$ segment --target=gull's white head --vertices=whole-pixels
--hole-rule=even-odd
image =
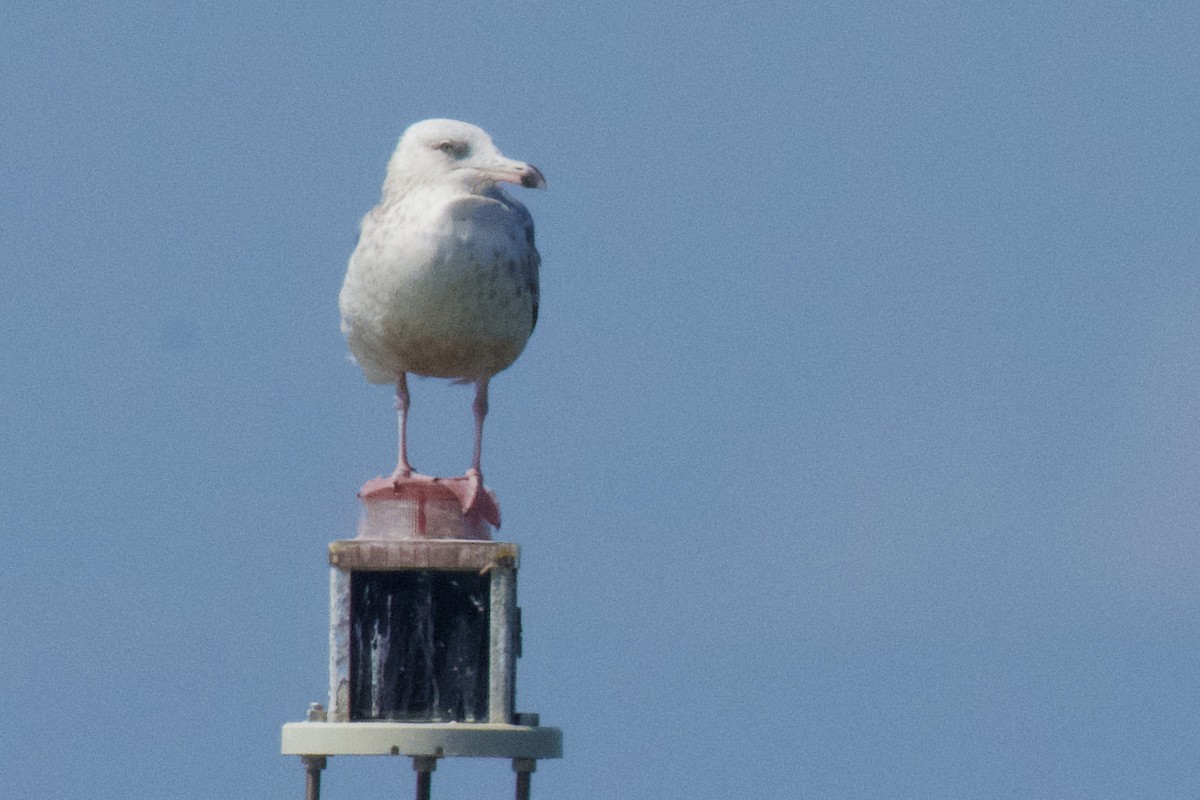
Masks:
[[[422,184],[453,184],[475,193],[486,191],[499,182],[509,182],[529,188],[545,188],[546,184],[542,174],[535,166],[503,156],[483,129],[468,123],[446,119],[429,119],[411,125],[402,136],[389,162],[386,184],[397,189]]]

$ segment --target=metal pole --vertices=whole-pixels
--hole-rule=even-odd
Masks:
[[[425,756],[414,756],[413,761],[413,769],[417,772],[416,795],[416,800],[430,800],[431,790],[431,774],[437,767],[437,757]]]
[[[489,702],[488,723],[512,724],[516,652],[514,631],[516,612],[516,570],[512,558],[500,560],[491,570]]]
[[[512,761],[512,767],[516,774],[516,781],[515,800],[530,800],[531,780],[531,775],[536,769],[536,760],[527,758],[514,758]]]
[[[323,755],[302,755],[301,760],[306,772],[306,800],[319,800],[321,772],[327,765],[327,758]],[[327,711],[321,703],[311,703],[306,713],[306,719],[310,722],[325,722],[327,718]]]
[[[326,767],[326,756],[300,756],[306,772],[306,800],[320,800],[320,789],[321,771]]]

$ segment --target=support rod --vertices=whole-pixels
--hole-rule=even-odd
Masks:
[[[431,774],[437,767],[437,757],[425,756],[415,756],[412,760],[414,770],[417,774],[416,789],[416,800],[430,800],[431,792]]]
[[[516,779],[515,800],[530,800],[531,782],[531,775],[536,769],[536,760],[527,758],[514,758],[512,761],[512,767],[516,775]]]
[[[310,755],[301,755],[301,760],[306,772],[306,800],[320,800],[320,789],[321,771],[327,766],[327,758],[323,755]],[[327,720],[327,711],[321,703],[311,703],[306,713],[306,719],[310,722],[323,722]]]
[[[309,755],[300,757],[305,768],[306,778],[306,791],[305,796],[306,800],[320,800],[320,793],[321,771],[326,767],[326,757]]]

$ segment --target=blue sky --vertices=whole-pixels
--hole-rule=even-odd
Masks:
[[[1200,13],[1189,3],[1006,3],[510,4],[165,5],[119,1],[94,7],[11,2],[0,12],[0,453],[0,527],[9,557],[0,618],[4,772],[13,797],[301,797],[301,766],[278,754],[280,727],[326,693],[327,542],[354,533],[357,487],[395,462],[390,392],[364,383],[339,334],[336,297],[361,216],[374,204],[394,141],[411,121],[445,115],[482,125],[506,154],[540,166],[550,191],[519,193],[535,217],[543,263],[540,326],[521,360],[493,382],[483,465],[504,506],[503,536],[523,546],[520,598],[526,623],[518,706],[565,730],[567,758],[538,769],[535,796],[876,798],[1175,797],[1196,795],[1200,658],[1200,333],[1198,329]],[[422,470],[456,475],[470,461],[470,389],[424,380],[413,384],[412,459]],[[325,776],[326,798],[390,798],[411,792],[412,772],[403,760],[336,758]],[[437,798],[510,793],[507,764],[451,762],[434,775]]]

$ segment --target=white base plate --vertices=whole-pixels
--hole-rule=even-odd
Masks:
[[[526,758],[531,759],[562,758],[562,732],[558,728],[482,723],[322,722],[293,722],[282,727],[282,753],[286,755],[393,755],[412,756]]]

